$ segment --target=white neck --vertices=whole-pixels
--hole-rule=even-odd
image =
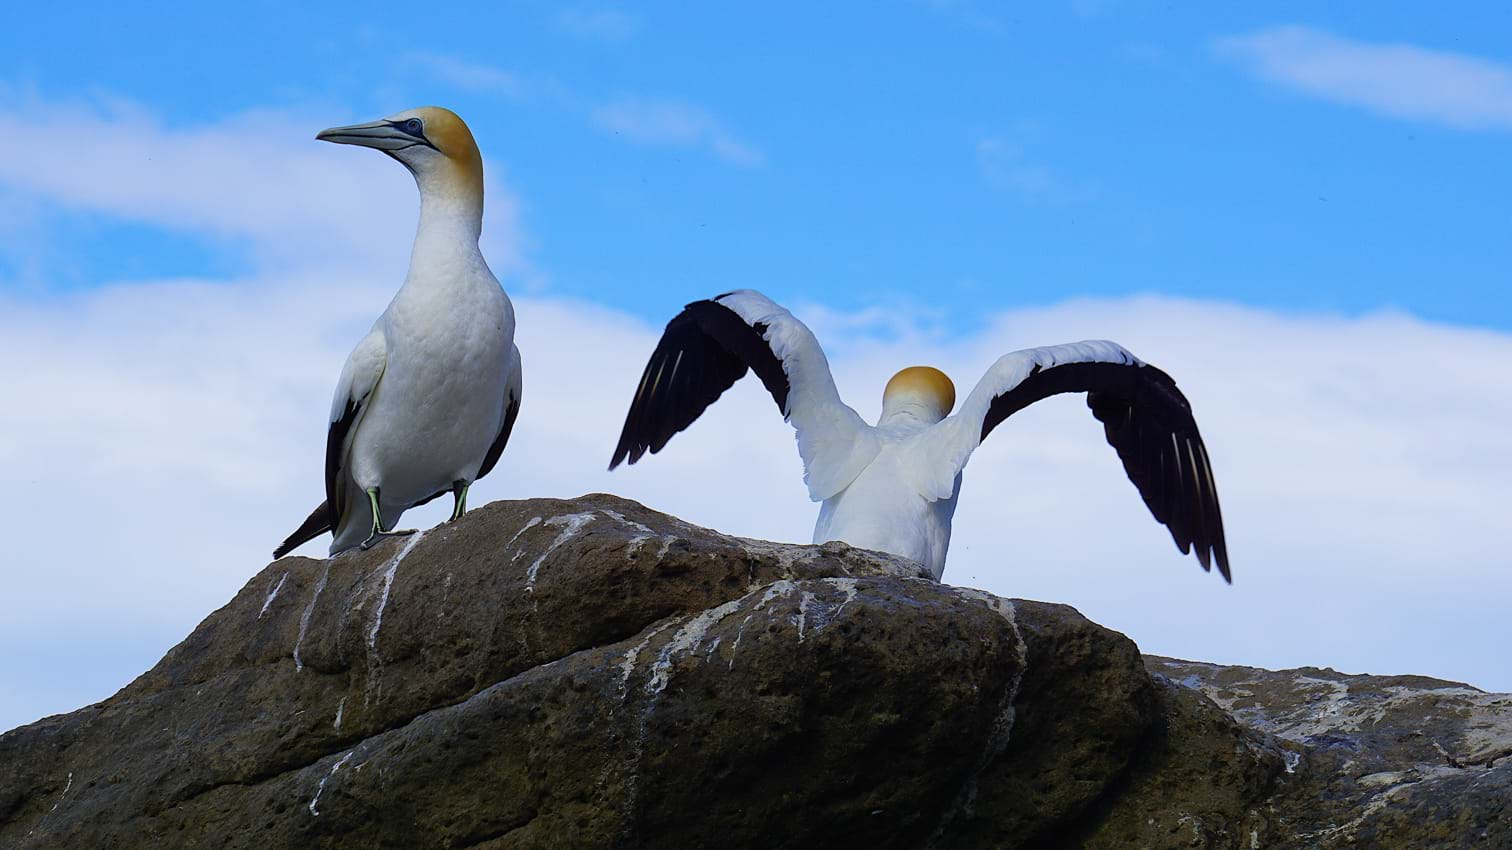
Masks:
[[[878,427],[885,427],[902,430],[919,430],[934,424],[942,419],[935,403],[929,400],[904,397],[885,400],[882,413],[878,421]]]
[[[469,191],[444,174],[415,174],[421,197],[421,210],[411,260],[411,278],[417,269],[431,267],[437,262],[465,255],[478,255],[483,212],[482,193]]]

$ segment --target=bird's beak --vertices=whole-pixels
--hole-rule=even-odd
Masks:
[[[405,133],[391,122],[383,120],[373,122],[330,128],[322,131],[316,135],[316,139],[336,143],[363,146],[388,151],[400,150],[423,142],[415,137]]]

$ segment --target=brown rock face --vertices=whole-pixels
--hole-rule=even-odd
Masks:
[[[719,535],[609,495],[499,503],[425,533],[326,561],[290,557],[271,564],[155,667],[108,701],[0,735],[0,848],[26,848],[707,848],[1305,847],[1359,834],[1364,846],[1495,846],[1465,836],[1507,836],[1508,771],[1494,696],[1463,689],[1478,715],[1461,704],[1413,715],[1422,741],[1360,734],[1346,750],[1310,725],[1297,688],[1259,691],[1216,680],[1225,669],[1150,658],[1151,676],[1133,643],[1062,606],[1009,600],[929,582],[916,564],[838,545],[784,546]],[[1438,743],[1471,761],[1454,795],[1421,792],[1456,779],[1412,766]]]
[[[1265,736],[1282,749],[1285,767],[1270,798],[1263,801],[1245,823],[1259,823],[1262,848],[1512,848],[1512,694],[1490,694],[1463,684],[1416,676],[1362,676],[1315,668],[1279,671],[1213,665],[1150,656],[1148,668],[1172,688],[1198,690],[1249,729]]]

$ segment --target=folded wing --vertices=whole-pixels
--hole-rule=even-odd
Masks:
[[[674,435],[690,426],[721,394],[749,371],[755,371],[783,415],[794,426],[811,498],[819,502],[844,489],[877,454],[880,445],[871,427],[839,398],[825,355],[810,330],[786,310],[757,291],[742,290],[691,303],[668,324],[643,373],[609,468],[626,461],[635,464],[646,452],[658,453]]]
[[[1194,552],[1205,571],[1215,562],[1224,580],[1231,580],[1220,506],[1209,458],[1188,401],[1168,374],[1141,361],[1115,342],[1088,341],[1012,352],[996,361],[955,414],[919,436],[920,460],[913,469],[916,485],[927,498],[946,498],[953,492],[955,478],[978,445],[1000,422],[1036,401],[1061,393],[1086,393],[1088,406],[1104,427],[1105,435],[1155,519],[1167,527],[1182,553]]]
[[[518,417],[522,396],[522,363],[518,346],[513,346],[511,353],[510,371],[506,381],[504,397],[502,401],[503,414],[500,430],[481,464],[477,479],[483,478],[495,467],[512,434],[512,430]]]
[[[275,559],[326,532],[340,527],[346,512],[352,507],[347,502],[347,462],[352,434],[367,408],[368,403],[386,368],[386,344],[381,324],[375,326],[350,354],[338,381],[332,404],[325,459],[325,486],[327,498],[274,552]]]

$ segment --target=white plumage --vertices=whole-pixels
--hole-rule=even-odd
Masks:
[[[1227,553],[1210,465],[1186,400],[1166,374],[1143,363],[1114,342],[1091,341],[1017,351],[998,359],[953,416],[954,387],[943,373],[928,367],[905,368],[888,383],[879,422],[871,426],[841,400],[820,345],[806,326],[761,293],[745,290],[690,304],[669,323],[637,390],[610,467],[659,451],[675,433],[687,427],[748,369],[755,371],[795,429],[810,497],[822,503],[813,538],[815,543],[836,540],[917,560],[939,578],[943,573],[963,470],[973,451],[1000,421],[1030,403],[1063,392],[1087,392],[1089,404],[1156,519],[1168,526],[1182,552],[1194,549],[1205,570],[1214,557],[1225,579],[1229,577]]]
[[[333,530],[332,555],[386,534],[406,510],[451,491],[455,497],[454,518],[465,511],[468,486],[491,469],[508,438],[521,398],[521,363],[514,341],[515,320],[512,305],[478,249],[483,207],[481,158],[466,125],[450,111],[428,106],[375,122],[323,131],[317,138],[378,148],[402,163],[414,174],[421,196],[421,213],[408,273],[396,296],[346,361],[333,398],[326,461],[327,500],[275,553],[276,557],[327,530]]]

